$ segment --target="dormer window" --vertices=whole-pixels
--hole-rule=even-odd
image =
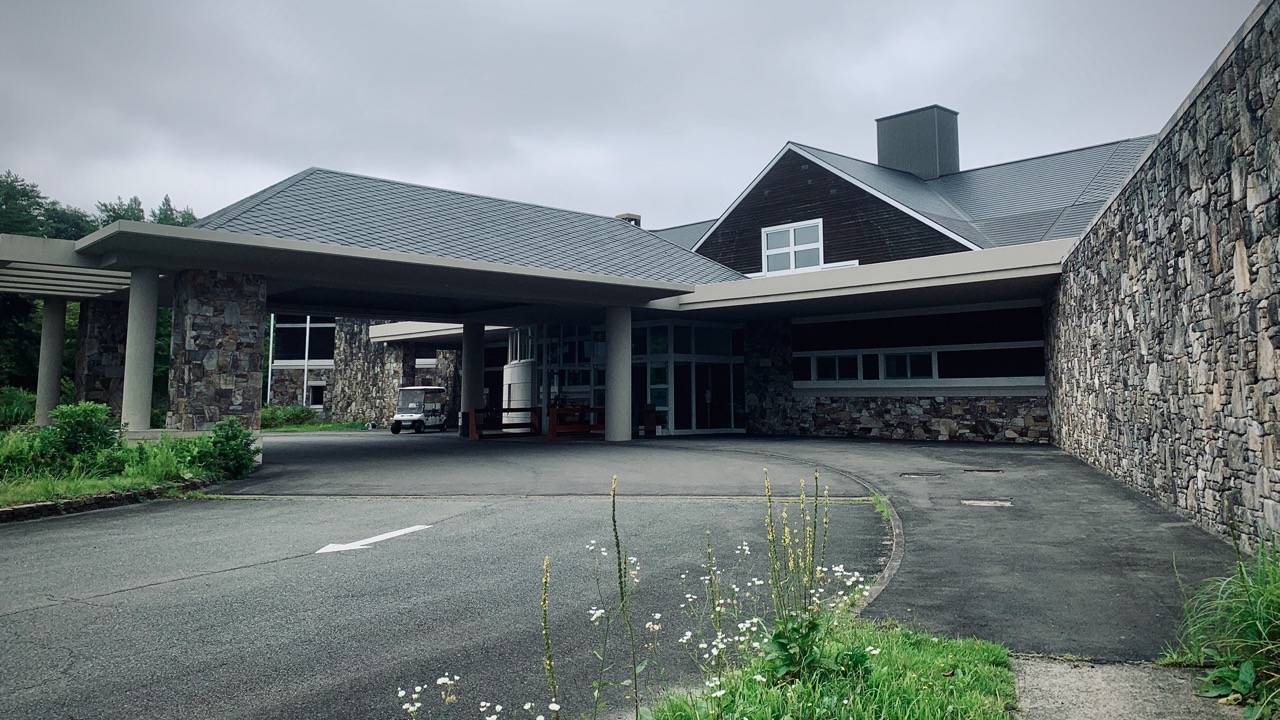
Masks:
[[[822,219],[813,220],[766,228],[762,229],[762,238],[763,270],[765,275],[779,274],[817,268],[823,265]]]

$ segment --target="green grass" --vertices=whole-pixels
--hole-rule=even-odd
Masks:
[[[317,420],[300,424],[288,425],[262,429],[262,433],[286,433],[307,432],[363,430],[367,424],[360,422],[330,422]]]
[[[117,475],[102,476],[89,471],[57,474],[45,471],[14,481],[0,482],[0,507],[42,502],[55,502],[115,493],[135,492],[157,488],[170,488],[175,484],[170,481],[158,482],[148,477]]]
[[[1280,709],[1280,549],[1272,539],[1263,541],[1252,557],[1238,556],[1234,572],[1230,576],[1207,579],[1185,603],[1183,624],[1178,643],[1167,649],[1161,662],[1168,665],[1206,666],[1210,668],[1201,692],[1203,696],[1228,698],[1246,706],[1244,720],[1274,716]]]
[[[1015,700],[1014,678],[1008,667],[1008,650],[987,641],[942,639],[885,624],[872,623],[845,615],[835,620],[822,650],[838,669],[804,677],[792,683],[776,683],[763,679],[771,676],[763,659],[723,676],[719,685],[692,696],[674,695],[658,702],[646,714],[657,720],[696,720],[715,718],[803,718],[813,720],[844,718],[879,718],[884,720],[1005,719]],[[879,649],[874,655],[867,648]]]

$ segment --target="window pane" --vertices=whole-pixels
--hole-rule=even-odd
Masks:
[[[646,351],[646,328],[635,328],[632,332],[632,355],[643,355]]]
[[[1045,375],[1044,351],[1042,347],[1024,348],[951,351],[938,352],[938,378],[1021,377],[1037,377]]]
[[[792,362],[794,378],[795,381],[807,381],[812,379],[811,357],[794,357]]]
[[[865,354],[861,356],[862,360],[862,380],[877,380],[880,378],[879,365],[879,354]]]
[[[673,352],[680,354],[690,354],[693,352],[692,329],[690,326],[678,325],[673,328],[673,343],[674,347]]]
[[[887,354],[884,356],[885,364],[885,375],[886,379],[904,379],[909,377],[908,370],[908,356],[905,354]]]
[[[275,321],[277,325],[288,324],[302,324],[306,322],[306,316],[300,315],[277,314],[275,317]]]
[[[775,250],[790,247],[790,231],[785,230],[766,233],[766,247],[770,250]]]
[[[798,251],[795,254],[795,268],[816,267],[820,264],[819,250],[815,248]]]
[[[335,318],[332,316],[323,316],[313,315],[309,317],[311,325],[322,324],[331,324],[335,323]]]
[[[304,358],[306,328],[302,327],[277,327],[275,332],[273,352],[275,360],[300,360]]]
[[[702,355],[731,355],[731,331],[723,328],[697,328],[695,336],[696,345],[695,352]]]
[[[335,331],[333,327],[313,327],[310,330],[309,359],[314,360],[332,360],[334,356],[334,346],[335,342],[334,335]]]
[[[665,354],[669,352],[668,337],[668,328],[664,326],[649,327],[649,339],[648,354]]]
[[[649,381],[650,385],[664,385],[668,384],[668,365],[665,363],[652,363],[650,367]]]
[[[835,356],[821,356],[816,358],[816,379],[821,380],[836,380],[837,360]]]
[[[781,271],[790,269],[790,255],[787,253],[779,253],[777,254],[767,255],[767,265],[766,270],[769,272]]]
[[[854,380],[858,379],[857,356],[842,356],[838,358],[838,378],[844,380]]]
[[[917,353],[910,355],[910,377],[915,378],[933,378],[932,353]]]
[[[650,388],[649,393],[650,403],[658,407],[666,407],[668,404],[668,388]]]
[[[325,385],[312,385],[308,387],[309,403],[312,406],[320,406],[324,404]]]
[[[803,245],[814,244],[819,242],[819,231],[816,225],[795,228],[793,232],[795,237],[794,244],[798,246]]]

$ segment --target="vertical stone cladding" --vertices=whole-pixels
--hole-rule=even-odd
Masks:
[[[121,412],[123,396],[124,358],[127,327],[128,303],[103,300],[85,300],[80,303],[80,309],[74,381],[76,400],[107,404],[117,418]]]
[[[302,368],[277,368],[272,373],[268,405],[281,406],[298,405],[304,403],[304,396],[302,390],[302,384],[304,380],[304,372]],[[332,385],[333,370],[329,368],[310,368],[305,374],[307,384],[321,383],[327,386]],[[326,393],[330,390],[326,387]]]
[[[265,278],[260,275],[185,269],[174,274],[172,356],[169,383],[170,408],[165,427],[175,430],[203,431],[224,418],[237,417],[243,426],[259,430],[263,389],[262,378],[265,328],[267,323]]]
[[[450,424],[454,424],[459,416],[460,408],[460,391],[461,385],[460,376],[459,351],[453,350],[438,350],[434,353],[437,359],[433,383],[446,388],[446,417]]]
[[[395,398],[399,387],[414,382],[413,361],[405,362],[404,343],[373,343],[369,337],[369,327],[381,321],[340,317],[336,319],[333,381],[328,390],[327,406],[330,418],[339,422],[376,422],[382,425],[389,424],[394,411]]]
[[[1276,237],[1280,204],[1280,4],[1270,4],[1167,127],[1151,153],[1067,259],[1048,307],[1047,347],[1054,440],[1060,447],[1209,529],[1227,535],[1232,524],[1251,542],[1261,532],[1280,530],[1280,383],[1276,382],[1280,336],[1280,240]]]
[[[841,437],[1048,444],[1050,435],[1048,399],[1042,396],[893,396],[883,397],[828,395],[797,392],[793,387],[791,329],[784,320],[748,324],[744,331],[745,353],[745,400],[748,432],[754,434]]]

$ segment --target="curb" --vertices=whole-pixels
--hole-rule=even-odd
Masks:
[[[170,492],[183,492],[195,490],[214,484],[210,481],[192,480],[170,486],[155,486],[142,490],[123,493],[116,493],[72,499],[33,503],[0,508],[0,524],[25,521],[53,517],[140,503],[163,498]]]

